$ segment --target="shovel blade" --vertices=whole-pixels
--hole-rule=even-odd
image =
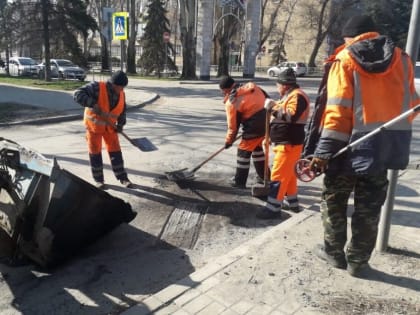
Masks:
[[[139,138],[131,139],[132,144],[137,147],[142,151],[144,152],[148,152],[158,150],[158,149],[149,139],[145,137],[143,137]]]
[[[178,171],[165,172],[165,174],[168,180],[178,182],[178,181],[193,180],[195,176],[194,173],[194,172],[189,171],[188,172],[186,168],[185,169],[177,170]]]
[[[257,197],[264,197],[268,196],[270,188],[269,184],[263,184],[265,185],[257,184],[253,186],[252,186],[251,190],[252,196]]]

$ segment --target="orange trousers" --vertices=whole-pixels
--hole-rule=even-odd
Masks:
[[[303,145],[294,145],[287,144],[283,145],[279,145],[275,146],[273,150],[275,155],[272,165],[271,174],[271,182],[279,182],[278,190],[276,195],[276,199],[281,202],[283,201],[285,196],[297,196],[298,189],[297,188],[297,178],[295,172],[295,165],[300,157],[303,147]]]
[[[238,146],[238,149],[240,149],[244,151],[250,151],[250,152],[254,151],[256,147],[261,146],[264,139],[264,137],[258,137],[260,138],[246,139],[241,139],[241,140]]]
[[[107,152],[116,152],[121,151],[118,135],[116,131],[108,129],[103,133],[95,133],[88,130],[86,132],[86,137],[88,148],[89,154],[97,154],[101,153],[102,149],[102,138],[104,141]]]

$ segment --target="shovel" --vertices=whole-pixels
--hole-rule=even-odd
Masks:
[[[173,181],[177,181],[192,180],[195,176],[195,172],[201,168],[201,167],[212,159],[224,150],[225,150],[225,146],[223,146],[194,168],[190,171],[186,168],[174,171],[169,172],[165,172],[165,174],[168,180]],[[243,135],[238,135],[240,136],[237,136],[233,143],[241,137]]]
[[[270,187],[269,170],[269,143],[270,121],[270,117],[271,113],[268,109],[266,112],[265,130],[264,151],[265,155],[264,172],[264,181],[263,185],[259,184],[254,184],[256,185],[252,186],[251,191],[252,196],[257,197],[264,197],[268,196]]]
[[[107,117],[107,114],[101,111],[97,105],[96,104],[93,108],[95,113],[101,116],[104,122],[109,126],[122,135],[134,146],[144,152],[148,152],[158,150],[158,149],[148,138],[144,137],[132,139],[126,133],[122,131],[118,131],[115,125],[110,122]]]
[[[125,132],[121,131],[118,132],[125,137],[132,145],[138,148],[142,151],[144,152],[148,152],[158,150],[158,149],[149,139],[145,137],[137,138],[133,139],[128,136]]]

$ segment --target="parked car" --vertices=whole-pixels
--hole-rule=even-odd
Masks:
[[[9,65],[8,63],[9,70],[9,74],[12,76],[37,76],[38,74],[39,69],[37,63],[34,59],[27,57],[11,57],[9,60]]]
[[[50,65],[50,74],[51,78],[59,78],[59,73],[58,69],[55,65],[51,64]],[[45,77],[45,62],[42,62],[42,63],[38,65],[39,69],[38,71],[38,75],[39,79],[44,79]]]
[[[267,70],[267,74],[271,77],[278,76],[280,72],[288,68],[292,68],[297,76],[305,76],[307,72],[307,68],[306,64],[302,62],[291,61],[287,61],[279,64],[270,68]]]
[[[415,84],[416,90],[418,95],[420,95],[420,62],[416,62],[415,71]]]
[[[54,66],[58,70],[58,74],[59,78],[64,79],[76,79],[82,81],[84,81],[86,77],[86,73],[85,70],[78,66],[73,63],[72,61],[64,59],[50,59],[51,68],[52,70]]]

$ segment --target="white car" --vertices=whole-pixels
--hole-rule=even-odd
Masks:
[[[287,62],[283,62],[276,66],[270,67],[267,71],[268,76],[273,77],[278,76],[280,72],[288,68],[292,68],[297,76],[305,76],[307,72],[307,68],[306,64],[302,62],[292,61],[285,61]]]
[[[420,62],[416,62],[415,71],[415,85],[417,93],[420,97]]]
[[[27,57],[11,57],[9,60],[9,74],[12,76],[37,76],[38,74],[39,68],[36,61],[34,59]]]

